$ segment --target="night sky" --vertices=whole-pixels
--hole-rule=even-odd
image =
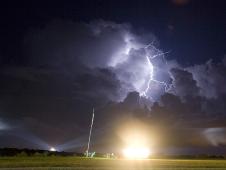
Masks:
[[[206,153],[223,154],[226,150],[226,26],[226,2],[222,0],[170,0],[124,1],[85,0],[81,1],[48,1],[44,2],[18,1],[5,3],[1,2],[0,9],[0,147],[11,147],[49,149],[52,145],[60,151],[85,151],[93,107],[95,110],[95,117],[91,148],[99,152],[119,151],[123,144],[121,129],[135,129],[144,128],[151,137],[151,142],[155,152],[175,154],[191,154]]]

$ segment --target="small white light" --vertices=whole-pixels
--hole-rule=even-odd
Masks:
[[[49,150],[49,151],[54,152],[57,150],[53,147],[52,146]]]

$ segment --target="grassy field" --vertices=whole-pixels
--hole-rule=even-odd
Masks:
[[[67,157],[0,157],[0,169],[21,169],[19,170],[25,169],[30,170],[28,169],[37,170],[68,170],[189,170],[193,170],[191,169],[198,170],[218,170],[216,169],[226,170],[226,160],[186,160],[164,159],[137,160],[103,159],[96,159],[98,158],[91,159],[87,158]]]

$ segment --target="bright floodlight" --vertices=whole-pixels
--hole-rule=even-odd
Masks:
[[[129,148],[125,148],[123,151],[124,157],[130,159],[143,159],[148,158],[148,157],[150,154],[150,150],[148,148],[144,147],[127,147]]]
[[[135,130],[131,131],[127,131],[127,133],[123,136],[124,142],[125,143],[124,146],[125,146],[123,150],[122,149],[122,154],[123,154],[125,158],[130,159],[144,159],[149,157],[151,153],[150,148],[149,150],[150,142],[149,137],[145,132],[145,131],[138,130]]]
[[[121,137],[122,141],[123,142],[121,146],[122,148],[122,155],[125,157],[123,158],[132,159],[143,159],[147,158],[153,153],[152,149],[153,143],[153,137],[148,126],[142,122],[136,120],[136,119],[132,119],[130,120],[120,128],[119,135]]]
[[[137,136],[135,137],[128,142],[127,143],[127,147],[123,150],[123,154],[125,158],[130,159],[143,159],[148,158],[151,153],[149,148],[148,148],[144,138],[142,138],[142,136]]]
[[[52,146],[49,150],[49,151],[54,152],[57,150],[53,147]]]

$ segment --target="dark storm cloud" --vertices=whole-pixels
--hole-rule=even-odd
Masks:
[[[211,60],[203,64],[191,66],[182,70],[178,68],[176,69],[172,69],[171,71],[174,78],[173,83],[172,93],[179,97],[184,96],[184,101],[187,105],[194,104],[198,104],[200,109],[200,114],[202,111],[203,119],[210,120],[205,118],[206,115],[214,122],[215,126],[219,123],[219,126],[224,125],[222,119],[225,115],[225,107],[224,103],[226,102],[225,94],[226,90],[226,83],[225,78],[226,68],[224,62],[225,58],[223,58],[221,62],[217,63],[212,62]],[[177,70],[176,72],[175,74],[175,70]]]
[[[18,128],[29,129],[26,138],[33,135],[42,139],[51,143],[64,145],[64,141],[72,146],[68,149],[73,149],[73,143],[79,143],[75,138],[82,139],[83,143],[88,130],[92,108],[96,108],[94,142],[103,146],[107,143],[112,145],[112,141],[120,142],[115,133],[115,127],[119,127],[131,119],[144,122],[153,131],[157,133],[156,142],[163,146],[174,146],[205,145],[214,144],[211,140],[215,134],[219,137],[217,144],[224,144],[224,137],[222,131],[208,130],[210,128],[222,128],[226,127],[225,105],[226,101],[225,59],[220,63],[208,62],[204,64],[184,68],[175,61],[165,60],[164,56],[157,57],[151,60],[153,67],[153,77],[156,81],[150,83],[149,98],[145,98],[138,95],[146,88],[150,78],[151,69],[146,56],[159,54],[158,49],[145,47],[156,39],[152,34],[136,35],[129,24],[117,24],[113,22],[99,21],[87,23],[77,23],[70,21],[61,21],[57,20],[32,30],[25,37],[24,43],[25,59],[21,64],[14,65],[1,68],[0,77],[1,81],[0,88],[0,109],[1,115],[0,120],[0,130],[16,122]],[[164,85],[156,82],[158,81],[165,82],[173,86],[166,94]],[[100,134],[98,130],[102,131],[101,139],[96,137]],[[7,124],[4,118],[11,119]],[[18,134],[18,130],[14,128],[14,133]]]
[[[148,79],[150,76],[150,67],[146,57],[148,55],[155,55],[162,52],[153,46],[158,43],[154,35],[150,33],[145,33],[139,34],[135,33],[129,24],[119,24],[107,21],[99,20],[87,23],[77,23],[70,21],[55,20],[38,29],[33,30],[25,37],[25,45],[27,54],[26,65],[48,67],[55,67],[60,68],[67,72],[69,71],[75,75],[79,74],[84,71],[88,72],[98,68],[111,70],[116,76],[116,77],[120,82],[123,89],[119,96],[114,97],[115,100],[122,100],[128,92],[136,90],[140,93],[145,90],[148,83]],[[169,74],[164,69],[162,69],[162,74]],[[148,48],[144,48],[151,43],[153,44]],[[155,63],[166,62],[160,60]],[[163,76],[169,79],[169,75]],[[162,91],[162,89],[158,89],[157,91]],[[162,68],[167,68],[166,65]],[[163,80],[166,79],[162,77]]]
[[[176,95],[181,96],[186,96],[190,95],[191,96],[195,96],[199,95],[199,89],[196,84],[196,82],[193,78],[193,74],[187,71],[176,68],[172,68],[174,69],[171,69],[171,73],[174,80],[173,81],[173,87],[176,87],[172,90],[174,91]]]
[[[128,90],[120,88],[127,88],[129,83],[121,83],[115,75],[115,71],[110,66],[112,61],[112,57],[118,54],[119,51],[124,50],[126,43],[124,39],[125,34],[129,31],[129,24],[118,24],[111,22],[101,21],[96,21],[89,23],[77,23],[70,21],[55,20],[39,28],[31,30],[26,36],[24,42],[24,50],[26,54],[23,65],[13,68],[3,69],[3,79],[9,76],[9,81],[5,83],[13,84],[14,87],[5,88],[5,92],[12,93],[17,90],[24,94],[35,93],[49,97],[50,96],[58,95],[58,92],[67,97],[70,96],[83,100],[84,96],[90,97],[97,96],[99,100],[102,96],[104,100],[118,100],[124,98]],[[54,81],[57,83],[54,85]]]
[[[216,126],[225,126],[225,116],[226,116],[225,112],[226,108],[224,103],[226,102],[226,81],[225,77],[226,71],[226,67],[224,61],[225,61],[225,57],[224,57],[221,62],[217,63],[212,62],[211,60],[201,65],[196,65],[187,69],[191,71],[194,76],[194,78],[197,82],[197,85],[200,89],[200,95],[204,97],[205,97],[205,101],[202,105],[202,110],[207,114],[212,117],[213,123]]]
[[[225,112],[226,108],[224,103],[226,102],[225,87],[226,87],[225,80],[225,68],[224,59],[219,63],[214,63],[210,61],[204,64],[192,66],[188,68],[172,68],[171,72],[173,79],[172,88],[170,93],[166,93],[161,97],[160,102],[153,105],[151,109],[152,120],[154,124],[158,121],[157,125],[160,129],[164,127],[168,130],[164,133],[170,134],[167,138],[175,139],[180,138],[178,145],[183,143],[188,145],[198,145],[200,144],[204,146],[211,145],[217,146],[220,144],[225,146],[225,137],[224,133],[226,125],[226,116]],[[190,141],[193,133],[198,141]],[[174,141],[170,140],[172,146],[177,140]]]
[[[90,116],[92,108],[105,103],[118,97],[120,88],[120,83],[115,77],[114,73],[107,69],[96,69],[88,70],[75,76],[71,73],[66,73],[62,70],[49,68],[19,67],[14,67],[12,68],[2,69],[0,78],[2,80],[0,93],[1,117],[4,118],[1,124],[1,129],[7,130],[5,124],[5,118],[9,119],[9,127],[15,126],[15,120],[18,124],[10,134],[21,134],[21,136],[16,135],[20,139],[27,138],[28,143],[30,137],[26,135],[24,136],[22,131],[18,133],[17,128],[29,129],[30,133],[46,141],[57,141],[62,144],[68,138],[74,138],[86,132],[83,128],[88,126]],[[7,135],[6,131],[0,135]],[[59,136],[55,134],[62,134]],[[69,133],[63,133],[67,131]]]
[[[124,35],[127,30],[128,25],[122,25],[111,22],[100,21],[92,22],[88,24],[84,23],[77,23],[69,21],[56,20],[39,29],[31,31],[25,40],[25,44],[28,48],[28,58],[31,63],[37,65],[43,65],[64,66],[64,64],[71,64],[71,67],[75,67],[79,64],[82,64],[88,67],[104,67],[108,66],[112,56],[126,45],[124,41]]]
[[[226,79],[225,77],[226,73],[225,56],[220,63],[215,63],[211,60],[210,60],[204,64],[196,65],[192,67],[189,67],[188,70],[193,74],[194,78],[197,82],[197,84],[200,89],[200,94],[208,98],[217,98],[221,95],[222,95],[226,94]]]
[[[226,68],[224,62],[225,58],[223,58],[221,62],[217,63],[212,62],[211,60],[203,64],[191,66],[186,68],[177,67],[170,70],[173,79],[172,86],[170,93],[171,93],[182,98],[183,102],[194,103],[199,104],[202,111],[209,114],[219,116],[225,114],[225,108],[223,103],[225,102],[226,83],[225,78]]]
[[[127,77],[119,80],[117,73],[118,69],[113,68],[112,63],[120,62],[121,57],[125,56],[124,52],[131,49],[125,41],[125,35],[129,30],[129,25],[117,24],[112,22],[96,21],[88,24],[84,23],[76,23],[68,21],[54,21],[41,28],[32,30],[25,38],[24,50],[27,55],[21,64],[2,67],[0,77],[2,81],[0,91],[0,95],[1,117],[11,119],[11,124],[17,122],[17,128],[29,129],[30,133],[32,133],[47,141],[54,141],[57,134],[63,134],[57,140],[64,140],[68,138],[73,138],[87,132],[88,123],[92,108],[102,106],[111,101],[117,101],[125,97],[130,85],[133,90],[133,86]],[[99,125],[105,121],[101,118]],[[12,133],[18,134],[16,128]],[[133,70],[127,73],[129,77]],[[117,56],[119,59],[113,61]],[[127,68],[127,65],[122,66]]]
[[[120,88],[120,83],[115,76],[116,75],[109,70],[105,69],[94,69],[91,71],[75,76],[72,74],[68,74],[56,69],[50,69],[24,68],[20,68],[16,67],[18,68],[7,69],[1,72],[1,80],[3,80],[1,84],[1,109],[6,111],[5,114],[9,116],[11,114],[6,112],[9,110],[16,116],[25,114],[32,112],[46,111],[53,112],[63,111],[65,109],[70,112],[71,107],[68,108],[63,104],[72,103],[78,100],[87,103],[88,105],[92,104],[94,105],[99,103],[96,101],[100,101],[110,100],[118,97]],[[55,102],[60,104],[54,105]],[[15,107],[10,107],[13,105]],[[17,114],[14,112],[19,112]]]
[[[101,69],[93,69],[90,73],[86,73],[80,76],[76,77],[75,83],[76,82],[75,86],[78,87],[77,92],[78,93],[77,96],[78,96],[81,94],[85,95],[94,99],[98,97],[96,96],[102,96],[105,100],[109,100],[116,101],[121,94],[122,92],[120,81],[117,78],[115,74],[110,70],[105,68]]]
[[[160,104],[156,103],[152,106],[152,109],[150,113],[150,123],[158,134],[159,141],[157,145],[159,146],[166,147],[174,146],[175,147],[206,147],[206,146],[210,147],[214,145],[213,142],[219,143],[225,139],[224,133],[216,133],[216,131],[211,131],[211,134],[206,134],[206,130],[213,128],[213,129],[217,128],[221,129],[226,127],[226,113],[221,113],[213,112],[210,114],[203,109],[203,103],[210,102],[209,100],[201,97],[195,97],[187,96],[182,100],[180,96],[176,96],[172,94],[167,94],[167,93],[161,97]],[[212,137],[216,135],[216,138]],[[221,144],[226,144],[222,142]]]

